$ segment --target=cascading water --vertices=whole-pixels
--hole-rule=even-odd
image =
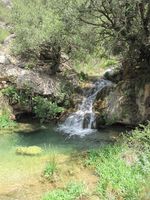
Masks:
[[[59,125],[59,130],[67,134],[69,134],[69,136],[77,135],[81,137],[82,137],[95,131],[94,126],[95,128],[95,114],[93,111],[93,104],[95,100],[97,95],[104,87],[109,86],[112,84],[110,81],[102,79],[99,79],[101,80],[95,82],[94,87],[90,89],[87,93],[86,98],[85,96],[81,104],[81,105],[78,106],[78,110],[74,113],[73,113],[67,118],[63,124]]]

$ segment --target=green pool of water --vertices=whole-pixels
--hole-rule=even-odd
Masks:
[[[29,180],[33,177],[39,178],[39,175],[42,171],[45,165],[46,159],[53,154],[67,155],[74,152],[78,152],[100,147],[102,145],[106,145],[114,140],[123,130],[122,128],[115,127],[108,129],[104,129],[100,131],[86,136],[82,138],[75,136],[70,138],[66,135],[62,133],[57,131],[55,126],[51,125],[45,126],[34,125],[34,128],[31,130],[26,130],[26,128],[22,128],[19,132],[10,134],[0,134],[0,198],[2,192],[7,188],[13,185],[17,185],[16,186],[22,182],[25,182]],[[43,154],[39,156],[33,156],[17,155],[15,152],[17,147],[22,146],[26,147],[31,146],[40,146],[43,150]]]

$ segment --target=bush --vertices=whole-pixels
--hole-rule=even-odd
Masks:
[[[57,103],[53,102],[52,102],[46,98],[45,98],[38,96],[34,98],[33,97],[34,105],[33,110],[37,117],[41,119],[41,122],[51,119],[53,119],[57,117],[60,113],[64,111],[64,109],[63,108],[58,106]]]
[[[4,114],[0,115],[0,129],[4,129],[12,127],[15,127],[16,125],[16,123],[10,119],[10,115],[8,114],[6,114],[2,115]]]
[[[29,87],[23,90],[19,90],[17,89],[13,86],[10,86],[2,90],[2,93],[6,96],[7,96],[11,105],[15,104],[19,104],[22,106],[24,106],[31,110],[36,116],[36,117],[40,119],[41,121],[42,122],[54,119],[58,117],[64,110],[65,109],[59,106],[58,106],[56,102],[52,102],[51,99],[46,98],[39,96],[33,96],[32,92]]]

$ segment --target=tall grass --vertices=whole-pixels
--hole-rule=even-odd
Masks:
[[[103,73],[103,71],[112,66],[114,66],[118,64],[117,58],[111,56],[107,56],[103,53],[97,53],[99,54],[94,53],[93,55],[89,55],[85,56],[85,57],[84,61],[75,60],[73,63],[73,66],[74,68],[78,73],[83,72],[86,74],[93,76],[98,76]]]
[[[142,196],[146,196],[146,193],[143,192],[147,190],[147,194],[150,193],[150,189],[148,189],[148,181],[150,178],[150,122],[147,126],[141,128],[143,129],[137,129],[133,131],[131,137],[124,137],[124,144],[117,144],[110,146],[105,147],[98,150],[94,150],[90,151],[86,164],[94,167],[96,172],[99,177],[99,182],[96,190],[101,200],[123,199],[126,200],[135,200],[142,199]]]

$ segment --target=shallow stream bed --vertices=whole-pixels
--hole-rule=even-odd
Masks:
[[[50,156],[55,155],[56,159],[63,162],[66,157],[71,157],[73,153],[81,154],[83,152],[91,149],[98,148],[103,145],[107,145],[109,143],[114,141],[125,129],[121,127],[113,127],[99,131],[93,133],[82,138],[76,136],[69,138],[67,135],[57,131],[55,126],[51,125],[47,126],[40,126],[36,124],[32,124],[30,129],[27,129],[28,124],[21,124],[21,130],[15,134],[13,130],[11,134],[2,134],[2,130],[0,136],[0,200],[40,200],[42,194],[52,189],[52,185],[42,180],[41,175],[44,168],[46,162]],[[36,146],[41,147],[43,151],[42,155],[36,156],[16,155],[16,148],[21,146],[26,147],[32,146]]]

